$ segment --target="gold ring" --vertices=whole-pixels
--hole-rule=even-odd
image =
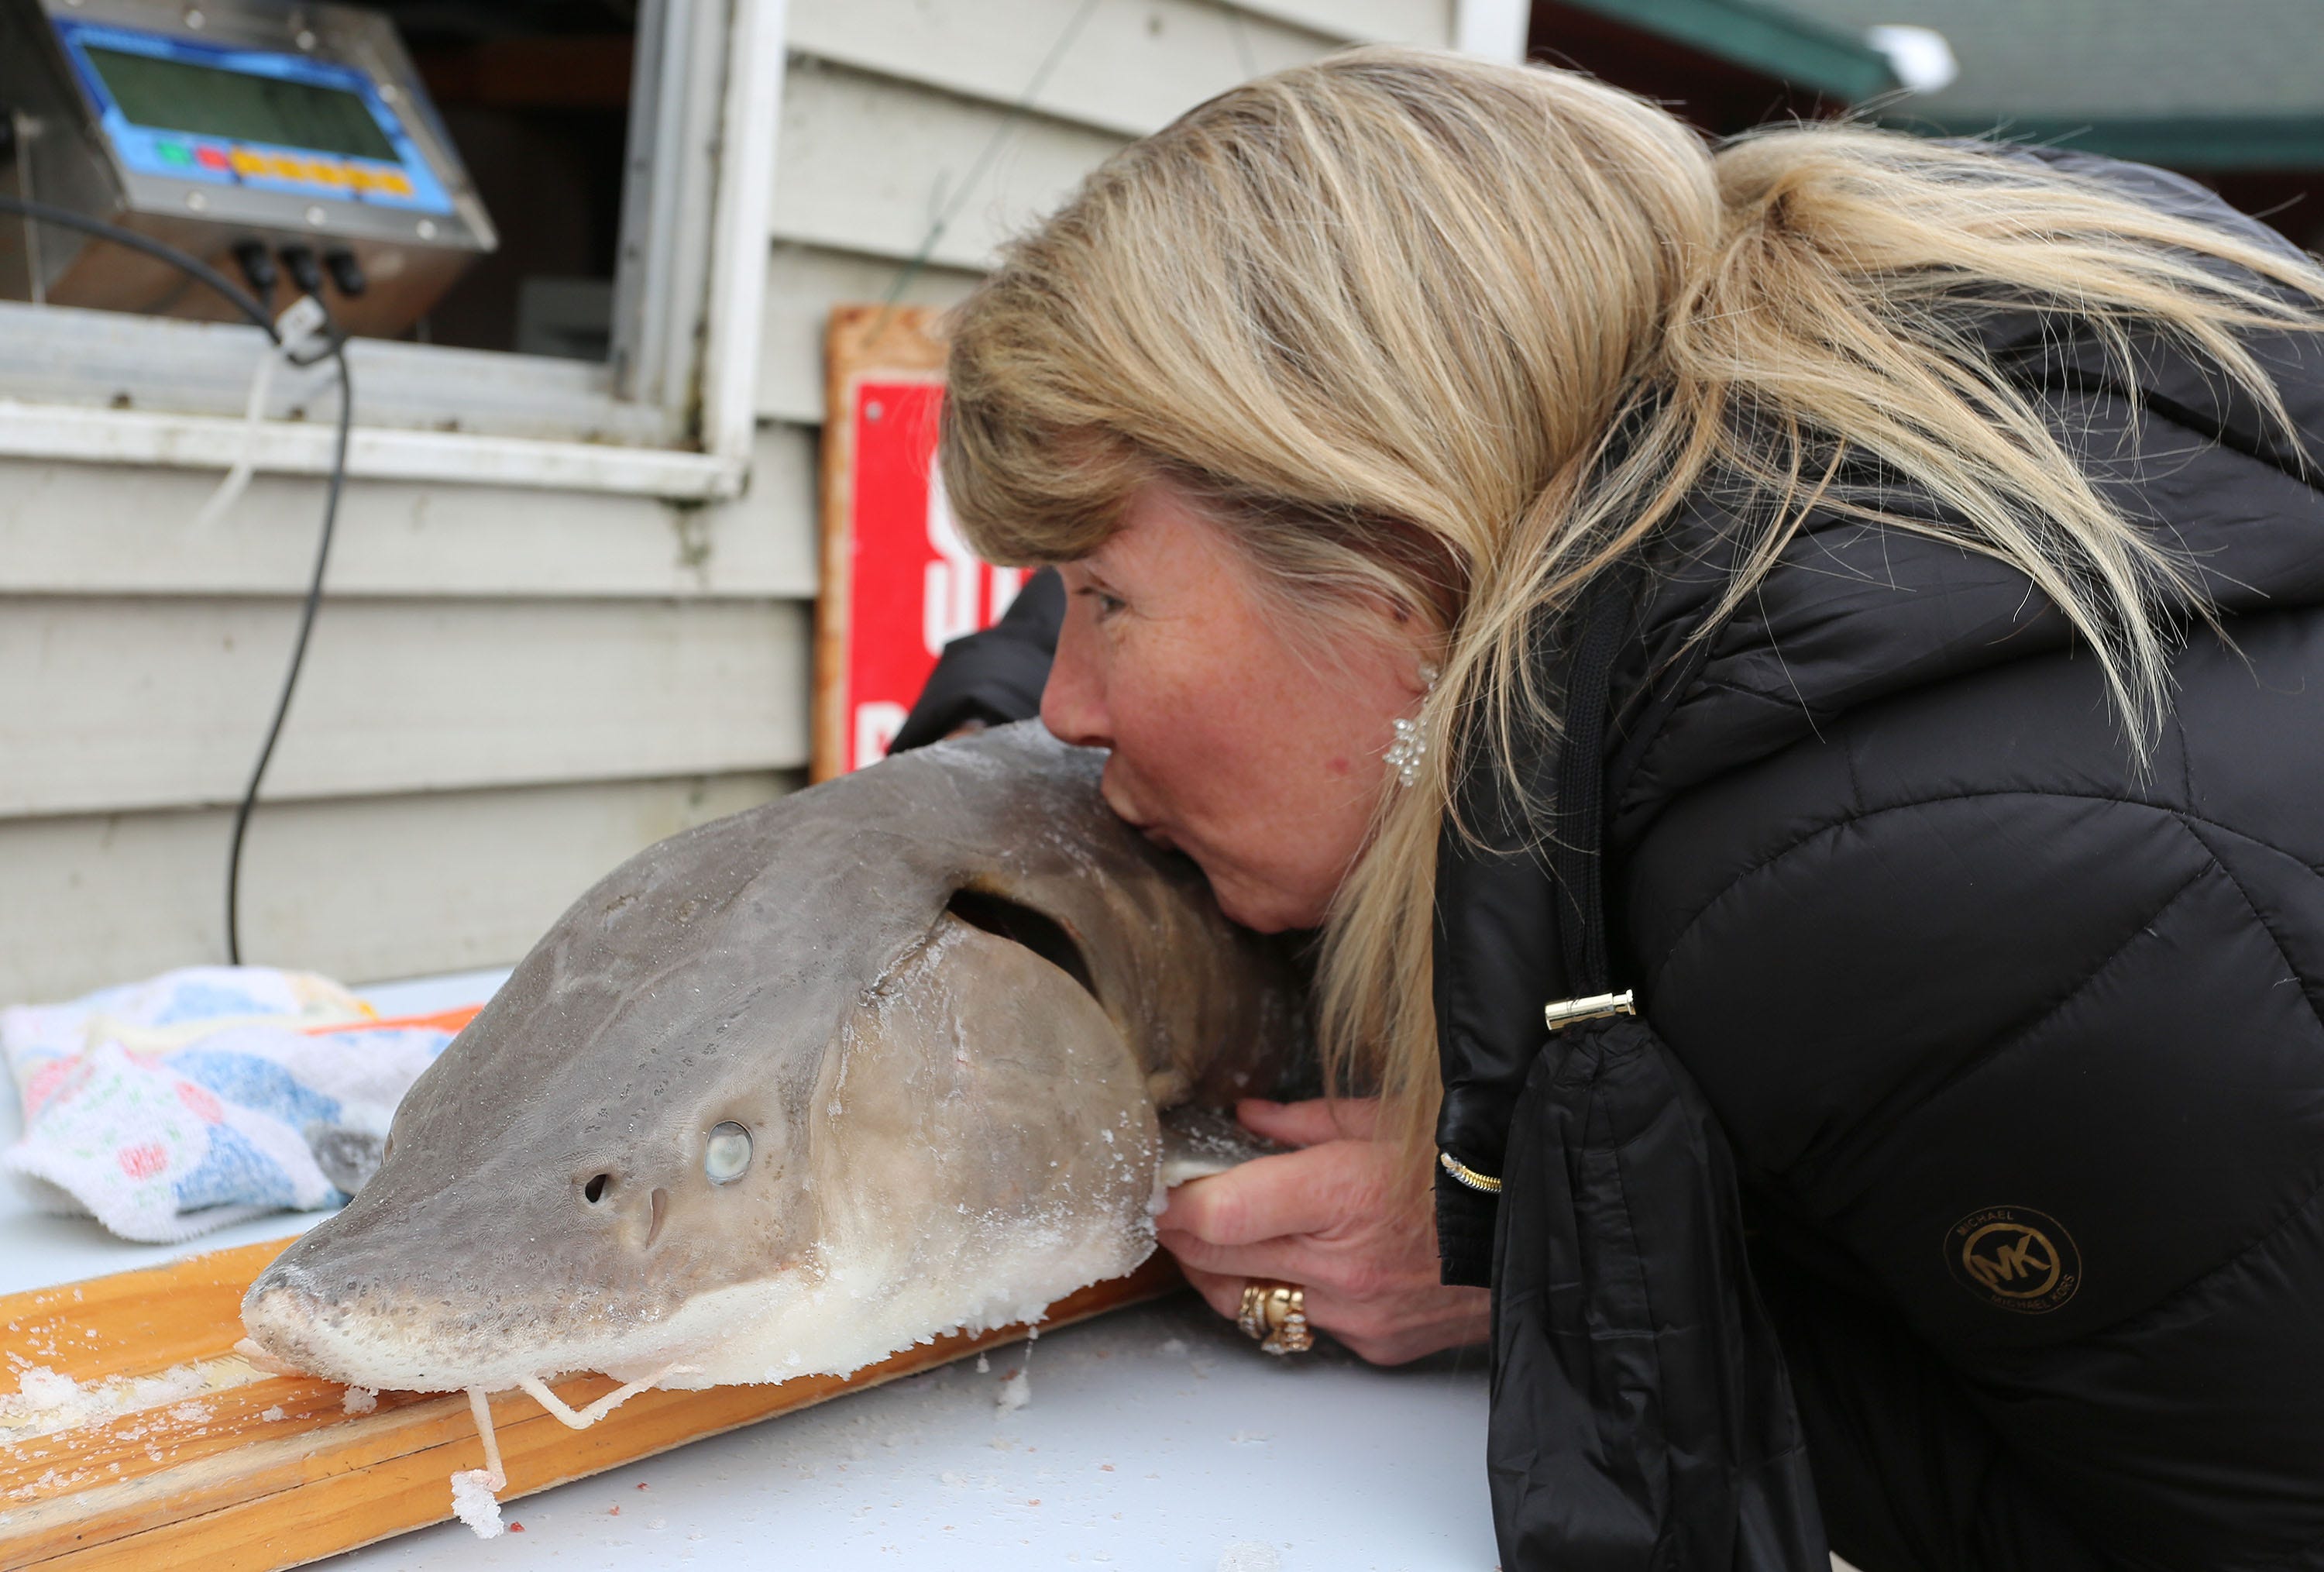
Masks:
[[[1299,1285],[1257,1279],[1245,1284],[1237,1324],[1246,1335],[1259,1342],[1263,1351],[1278,1355],[1307,1351],[1314,1346],[1314,1335],[1305,1315],[1304,1288]]]

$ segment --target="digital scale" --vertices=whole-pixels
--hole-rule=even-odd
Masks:
[[[495,249],[494,230],[389,19],[349,6],[272,0],[169,5],[161,0],[0,0],[0,113],[14,134],[0,161],[0,190],[110,220],[192,253],[232,275],[253,247],[313,257],[338,286],[328,303],[344,328],[392,337],[422,316],[475,256]],[[0,219],[0,298],[186,317],[221,318],[227,309],[163,262],[55,227]]]

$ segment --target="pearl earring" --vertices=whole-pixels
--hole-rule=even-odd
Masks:
[[[1427,752],[1427,745],[1416,721],[1403,717],[1393,719],[1395,740],[1384,754],[1384,761],[1396,771],[1400,787],[1409,788],[1417,783],[1419,767]]]

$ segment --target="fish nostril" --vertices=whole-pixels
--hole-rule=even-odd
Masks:
[[[668,1191],[658,1187],[650,1194],[650,1225],[644,1242],[646,1247],[650,1248],[661,1231],[667,1216],[669,1198]]]
[[[588,1179],[583,1188],[584,1197],[589,1204],[595,1205],[601,1201],[610,1186],[612,1176],[606,1173],[599,1173]]]

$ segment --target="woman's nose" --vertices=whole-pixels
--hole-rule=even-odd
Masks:
[[[1068,615],[1041,697],[1040,716],[1045,726],[1062,741],[1081,746],[1111,747],[1113,742],[1101,684],[1095,680],[1084,643],[1074,627],[1074,618]]]

